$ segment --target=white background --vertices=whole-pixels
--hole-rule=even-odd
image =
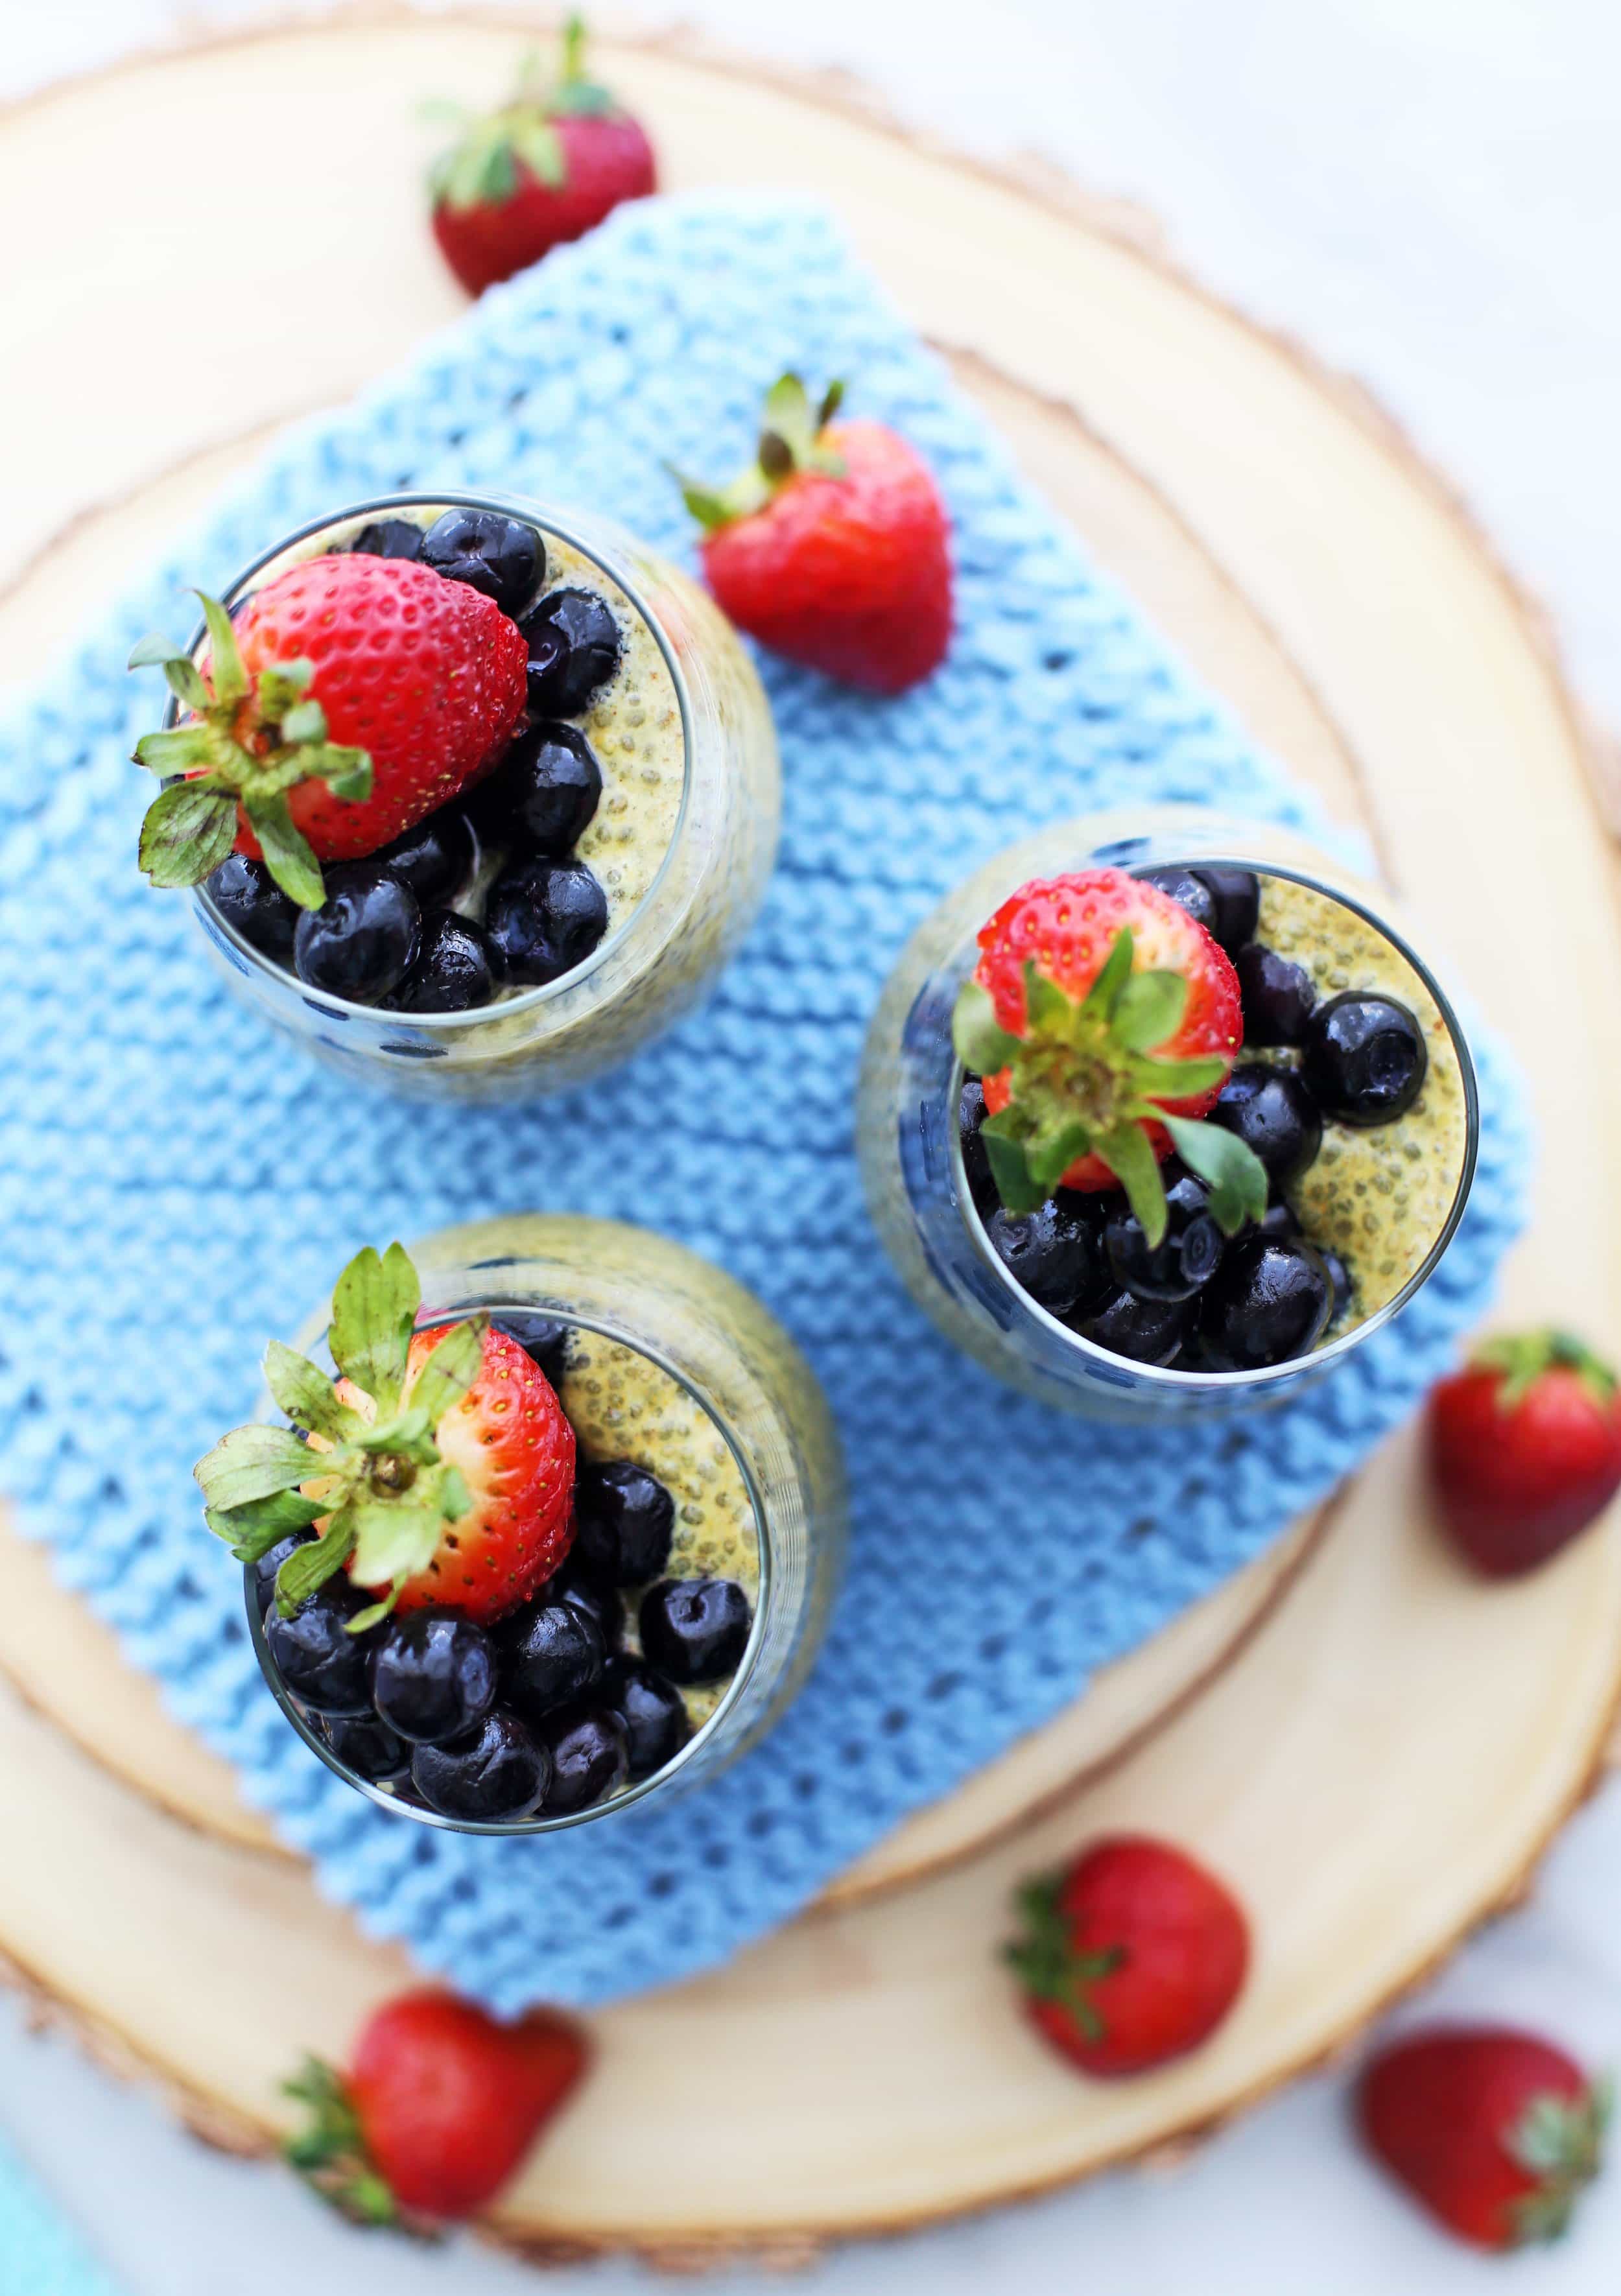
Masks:
[[[987,152],[1038,149],[1092,185],[1141,200],[1164,220],[1174,249],[1212,285],[1371,383],[1479,512],[1517,570],[1552,609],[1580,690],[1613,724],[1621,723],[1621,650],[1614,644],[1621,500],[1621,12],[1602,0],[688,0],[678,13],[740,48],[857,70],[905,114]],[[1347,2142],[1341,2080],[1325,2077],[1254,2115],[1172,2177],[1117,2177],[1049,2202],[890,2247],[847,2251],[799,2284],[810,2296],[1349,2296],[1475,2289],[1502,2267],[1446,2246],[1371,2175]],[[12,2004],[0,2004],[0,2120],[136,2296],[285,2296],[290,2286],[354,2296],[618,2296],[653,2285],[630,2267],[533,2277],[464,2245],[427,2254],[347,2234],[281,2177],[218,2161],[176,2135],[149,2102],[93,2074],[61,2044],[29,2038]],[[1614,1792],[1576,1821],[1544,1870],[1533,1906],[1470,1947],[1422,2005],[1539,2021],[1594,2062],[1621,2060],[1621,1797]],[[163,0],[0,0],[0,97],[166,36],[176,20]],[[1520,2296],[1615,2289],[1621,2236],[1621,2164],[1562,2249],[1512,2267]],[[216,0],[186,19],[232,21],[256,11]],[[741,2295],[782,2285],[741,2274],[723,2283]],[[618,7],[615,17],[662,23],[668,9]]]

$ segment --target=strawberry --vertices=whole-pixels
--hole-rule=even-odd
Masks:
[[[357,2222],[382,2225],[466,2218],[489,2202],[514,2173],[542,2128],[562,2105],[587,2068],[590,2053],[585,2032],[572,2021],[544,2009],[506,2026],[447,1991],[425,1988],[401,1995],[373,2013],[359,2036],[347,2079],[313,2057],[284,2092],[312,2108],[310,2126],[286,2144],[287,2157],[330,2202]]]
[[[1533,2034],[1511,2028],[1461,2026],[1421,2028],[1385,2046],[1364,2069],[1356,2091],[1356,2114],[1362,2136],[1372,2152],[1443,2225],[1466,2241],[1492,2251],[1557,2238],[1567,2230],[1578,2194],[1598,2172],[1609,2103],[1608,2084],[1593,2082],[1564,2051]]]
[[[1145,1837],[1124,1835],[1099,1840],[1060,1873],[1027,1883],[1018,1896],[1026,1932],[1006,1953],[1022,1984],[1027,2017],[1053,2048],[1087,2073],[1106,2078],[1141,2072],[1186,2054],[1201,2044],[1224,2018],[1243,1985],[1250,1949],[1244,1912],[1223,1884],[1176,1847]]]
[[[535,58],[526,59],[513,102],[480,119],[451,111],[462,139],[431,169],[432,227],[440,250],[462,285],[473,296],[541,258],[553,246],[580,238],[623,201],[649,195],[656,190],[656,159],[643,129],[605,89],[584,77],[585,23],[575,15],[564,29],[562,76],[549,86],[539,78]]]
[[[384,1257],[367,1248],[343,1270],[334,1292],[328,1341],[340,1376],[336,1381],[294,1350],[273,1341],[264,1359],[266,1382],[276,1402],[304,1435],[257,1423],[225,1436],[196,1467],[210,1527],[242,1562],[255,1562],[290,1533],[314,1523],[319,1536],[288,1554],[276,1574],[276,1603],[287,1617],[340,1570],[381,1596],[348,1623],[359,1634],[392,1611],[438,1605],[487,1624],[519,1604],[563,1562],[572,1541],[576,1439],[551,1383],[520,1345],[480,1316],[416,1332],[421,1288],[410,1259],[397,1242]]]
[[[418,562],[335,554],[301,562],[251,595],[235,624],[216,600],[202,598],[210,645],[200,664],[160,636],[145,639],[130,655],[131,668],[159,663],[189,719],[138,742],[135,759],[163,778],[183,775],[152,802],[142,827],[139,861],[155,885],[200,883],[233,849],[264,861],[276,882],[301,906],[318,909],[325,899],[319,859],[351,859],[374,852],[454,795],[510,739],[526,701],[527,644],[516,624],[479,591]]]
[[[1231,1132],[1195,1120],[1214,1104],[1243,1038],[1240,989],[1232,964],[1205,928],[1159,888],[1112,867],[1095,867],[1019,887],[978,934],[980,957],[955,1006],[953,1040],[967,1070],[980,1076],[989,1117],[980,1130],[1002,1203],[1015,1215],[1035,1210],[1058,1185],[1085,1191],[1123,1186],[1153,1246],[1164,1236],[1167,1213],[1158,1164],[1175,1148],[1187,1165],[1212,1185],[1211,1211],[1229,1235],[1265,1210],[1267,1177],[1254,1152]]]
[[[700,553],[710,589],[733,621],[781,654],[853,685],[880,694],[896,694],[931,675],[946,655],[954,621],[948,515],[931,473],[914,450],[893,431],[870,420],[832,423],[845,387],[832,383],[814,415],[800,378],[788,373],[767,396],[757,462],[724,492],[682,480],[684,501],[705,531]]]
[[[1621,1397],[1615,1374],[1581,1343],[1564,1333],[1544,1331],[1492,1341],[1479,1350],[1467,1369],[1437,1384],[1429,1401],[1428,1441],[1431,1477],[1444,1524],[1459,1551],[1483,1576],[1507,1578],[1536,1569],[1596,1519],[1621,1486]]]

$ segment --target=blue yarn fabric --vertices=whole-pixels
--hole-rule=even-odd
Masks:
[[[1527,1149],[1502,1055],[1483,1047],[1483,1151],[1470,1213],[1441,1269],[1405,1313],[1316,1392],[1247,1424],[1113,1431],[1065,1419],[1006,1390],[954,1352],[913,1309],[873,1242],[853,1160],[852,1096],[860,1043],[882,980],[918,919],[983,858],[1040,823],[1103,806],[1191,800],[1324,832],[1314,810],[1093,567],[817,211],[793,201],[715,195],[643,202],[492,295],[389,381],[287,438],[0,734],[1,1038],[0,1242],[13,1302],[0,1340],[0,1481],[84,1595],[359,1922],[503,2013],[542,1998],[591,2005],[706,1969],[795,1912],[880,1836],[1073,1700],[1097,1666],[1132,1649],[1251,1559],[1408,1413],[1481,1309],[1518,1212]],[[954,519],[960,625],[945,669],[900,700],[872,700],[765,658],[787,783],[782,858],[759,926],[703,1010],[620,1071],[563,1100],[518,1111],[414,1108],[364,1094],[265,1031],[216,978],[184,897],[152,892],[135,868],[135,826],[150,789],[127,753],[161,707],[154,676],[126,676],[127,649],[147,629],[189,627],[188,584],[216,588],[288,529],[383,489],[496,484],[599,508],[688,562],[693,537],[662,461],[719,475],[747,459],[765,387],[788,368],[852,379],[852,410],[893,422],[937,472]],[[244,1636],[239,1569],[203,1529],[191,1463],[253,1407],[264,1341],[295,1328],[356,1248],[473,1217],[527,1209],[591,1211],[657,1225],[727,1266],[785,1321],[823,1379],[846,1443],[854,1493],[853,1562],[823,1656],[800,1699],[768,1740],[706,1789],[610,1823],[534,1841],[468,1840],[380,1812],[324,1770],[280,1719]]]

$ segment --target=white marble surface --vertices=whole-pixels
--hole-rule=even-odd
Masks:
[[[1582,692],[1621,724],[1621,649],[1614,645],[1621,479],[1613,427],[1621,396],[1621,15],[1605,0],[686,0],[678,12],[738,46],[857,70],[905,112],[987,151],[1035,148],[1159,213],[1175,248],[1214,285],[1369,381],[1474,504],[1517,570],[1551,606]],[[1304,2083],[1167,2177],[1118,2176],[1050,2202],[899,2244],[847,2251],[800,2284],[822,2296],[946,2296],[1016,2289],[1024,2296],[1183,2296],[1191,2285],[1257,2296],[1365,2296],[1374,2285],[1432,2296],[1477,2286],[1491,2267],[1437,2239],[1366,2170],[1345,2138],[1340,2080]],[[348,2234],[280,2177],[217,2160],[177,2136],[143,2097],[105,2082],[61,2044],[29,2037],[11,2002],[0,2004],[0,2119],[136,2296],[283,2296],[291,2284],[363,2296],[493,2296],[534,2287],[610,2296],[651,2284],[629,2267],[532,2277],[464,2245],[420,2253]],[[1474,2011],[1542,2022],[1595,2061],[1621,2059],[1621,1797],[1613,1792],[1577,1820],[1546,1867],[1533,1905],[1470,1947],[1418,2008]],[[0,96],[168,35],[176,16],[161,0],[0,0]],[[1613,2289],[1621,2226],[1621,2169],[1595,2194],[1569,2243],[1513,2267],[1525,2296]],[[257,12],[238,0],[212,0],[186,16],[227,22]],[[744,2274],[718,2284],[743,2292],[782,2285]],[[619,7],[615,13],[659,23],[670,9]]]

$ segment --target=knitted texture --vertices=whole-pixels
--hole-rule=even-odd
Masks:
[[[814,209],[727,195],[642,203],[487,299],[393,380],[291,436],[107,622],[0,740],[4,1112],[0,1117],[0,1244],[14,1303],[0,1341],[0,1482],[123,1644],[368,1929],[504,2012],[540,1997],[594,2003],[708,1967],[796,1910],[880,1835],[1073,1700],[1096,1666],[1131,1649],[1258,1554],[1411,1408],[1477,1316],[1515,1219],[1526,1150],[1499,1056],[1483,1060],[1484,1142],[1471,1210],[1441,1270],[1394,1327],[1309,1397],[1246,1424],[1114,1431],[1065,1419],[1007,1390],[954,1352],[913,1310],[873,1245],[853,1160],[852,1095],[862,1034],[886,972],[920,916],[986,857],[1040,823],[1102,806],[1194,800],[1323,832],[1322,824],[1018,478],[1010,457]],[[288,529],[385,488],[498,485],[601,508],[689,562],[690,528],[661,461],[720,475],[746,459],[764,387],[782,369],[851,378],[854,409],[894,422],[937,472],[954,521],[960,627],[946,669],[899,701],[872,701],[766,659],[787,781],[782,860],[760,924],[703,1012],[617,1073],[563,1100],[520,1111],[403,1107],[321,1070],[237,1006],[209,964],[186,898],[150,890],[133,860],[145,785],[127,751],[161,707],[155,677],[125,675],[127,650],[147,628],[187,628],[186,584],[216,587]],[[485,1841],[431,1831],[376,1809],[324,1770],[279,1718],[245,1639],[239,1569],[204,1530],[190,1464],[253,1406],[264,1340],[295,1329],[356,1248],[473,1217],[536,1208],[630,1217],[668,1230],[753,1286],[790,1327],[823,1379],[847,1446],[854,1493],[853,1565],[813,1680],[770,1739],[709,1786],[674,1803],[544,1840]]]

